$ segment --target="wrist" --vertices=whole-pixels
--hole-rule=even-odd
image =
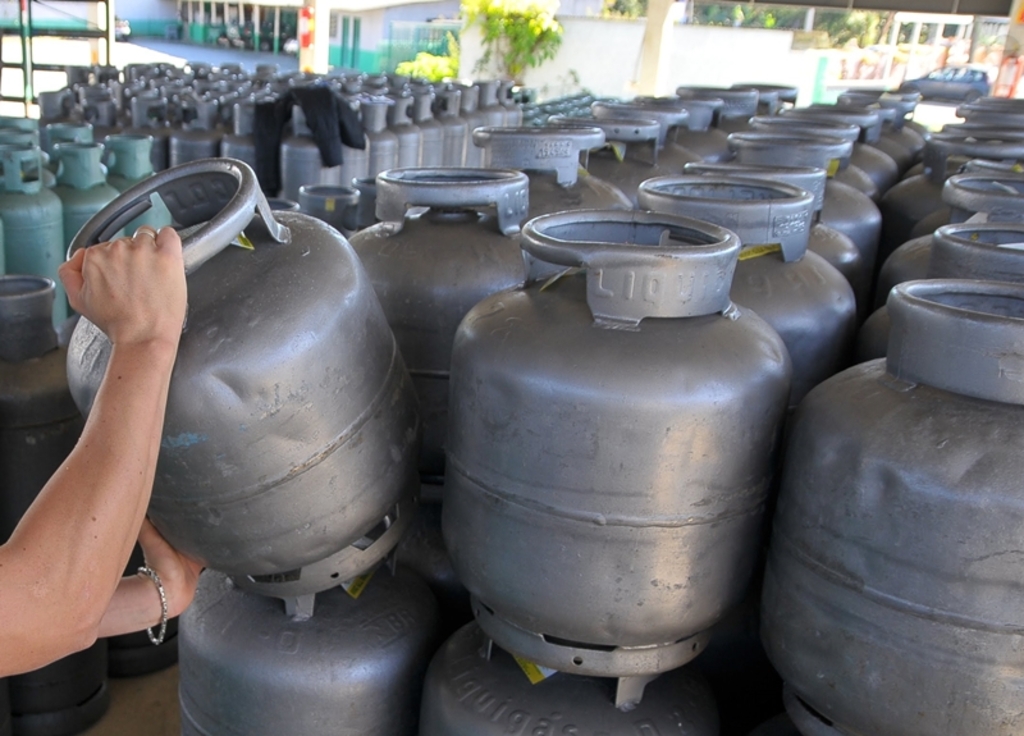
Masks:
[[[113,342],[111,349],[111,362],[124,360],[134,365],[143,364],[158,369],[162,368],[169,369],[173,366],[176,358],[179,341],[178,334],[173,337],[158,338],[136,341]]]

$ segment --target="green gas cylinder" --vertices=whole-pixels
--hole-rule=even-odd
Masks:
[[[105,141],[104,159],[108,168],[107,183],[115,189],[121,192],[154,175],[154,170],[151,159],[151,152],[154,140],[153,136],[141,134],[119,134],[108,136]],[[172,216],[159,194],[153,193],[150,198],[152,207],[127,225],[124,230],[128,234],[134,233],[139,226],[148,225],[157,230],[172,223]]]

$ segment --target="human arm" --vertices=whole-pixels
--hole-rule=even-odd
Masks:
[[[170,380],[185,310],[185,283],[180,238],[166,227],[154,242],[148,234],[79,250],[60,270],[72,306],[104,331],[112,343],[108,366],[79,442],[37,497],[0,551],[0,675],[28,671],[88,646],[95,640],[141,527],[152,489]]]

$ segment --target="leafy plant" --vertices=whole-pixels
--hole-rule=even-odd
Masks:
[[[418,52],[414,60],[402,62],[397,65],[395,71],[398,75],[425,79],[430,82],[434,83],[458,77],[459,67],[459,45],[454,35],[450,31],[447,35],[447,55],[437,55],[426,52]]]
[[[525,68],[538,66],[554,57],[562,42],[563,28],[554,16],[559,0],[462,0],[462,13],[468,27],[479,24],[483,37],[484,54],[478,65],[478,70],[484,69],[492,60],[497,62],[501,73],[519,82]]]

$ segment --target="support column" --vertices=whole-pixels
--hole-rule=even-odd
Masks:
[[[672,82],[670,64],[674,44],[673,31],[675,22],[685,10],[685,3],[671,0],[649,0],[647,17],[641,52],[640,71],[636,86],[639,95],[661,95],[669,93]]]
[[[260,34],[261,28],[260,5],[254,3],[252,15],[253,29],[253,38],[254,50],[259,51],[260,49]]]
[[[329,71],[330,29],[330,22],[331,6],[329,0],[314,0],[315,23],[312,60],[313,72],[320,74],[325,74]]]
[[[275,6],[274,26],[273,47],[273,53],[278,54],[280,50],[280,26],[281,10],[280,6]]]

